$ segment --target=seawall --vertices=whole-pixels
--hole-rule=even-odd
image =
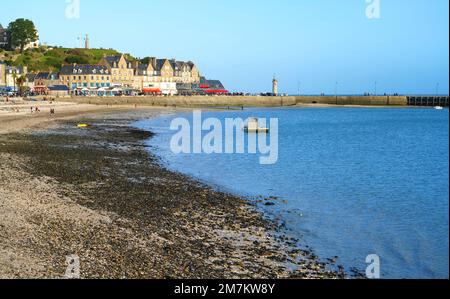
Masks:
[[[219,96],[215,97],[209,96],[193,96],[187,97],[183,96],[165,97],[147,96],[145,97],[92,97],[58,98],[58,101],[75,102],[84,104],[111,105],[129,105],[152,106],[166,106],[189,107],[239,107],[243,106],[268,107],[291,106],[306,104],[348,105],[388,106],[407,106],[407,98],[403,96],[340,96],[336,97],[332,96],[299,96],[277,97],[245,96]]]
[[[298,96],[296,98],[297,104],[318,104],[341,105],[353,105],[376,106],[407,106],[407,96],[336,96]]]

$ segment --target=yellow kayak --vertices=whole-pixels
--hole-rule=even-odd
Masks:
[[[90,125],[84,124],[78,124],[78,126],[76,127],[81,128],[85,128],[89,126]]]

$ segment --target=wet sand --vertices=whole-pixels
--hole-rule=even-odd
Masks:
[[[32,130],[3,130],[0,141],[0,278],[62,278],[67,270],[66,256],[76,255],[80,258],[81,278],[325,278],[345,278],[342,270],[334,271],[333,260],[322,262],[310,251],[298,249],[299,241],[292,239],[275,223],[264,218],[248,201],[232,195],[219,192],[185,176],[168,171],[160,165],[159,160],[147,151],[143,142],[153,134],[133,129],[128,124],[135,120],[159,115],[170,110],[152,109],[127,112],[95,110],[96,114],[86,114],[81,111],[52,120],[50,128],[39,127]],[[77,129],[78,122],[92,125],[86,129]]]

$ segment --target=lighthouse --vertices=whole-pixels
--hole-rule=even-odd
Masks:
[[[278,82],[275,76],[274,77],[272,82],[273,84],[272,89],[272,93],[276,96],[278,93]]]

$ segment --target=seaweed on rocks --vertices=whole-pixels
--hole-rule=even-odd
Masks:
[[[0,153],[12,155],[25,162],[18,166],[26,175],[28,182],[33,178],[47,182],[62,204],[69,205],[70,201],[105,218],[95,223],[68,219],[63,215],[49,219],[36,212],[33,218],[28,220],[38,227],[35,238],[20,245],[31,249],[45,264],[42,276],[51,278],[63,276],[66,266],[64,256],[77,253],[81,260],[81,273],[83,278],[345,278],[346,273],[329,269],[335,260],[325,263],[321,262],[309,251],[299,250],[289,238],[284,239],[276,238],[277,224],[264,218],[248,201],[230,194],[220,192],[181,174],[172,172],[161,166],[158,159],[147,151],[144,141],[152,136],[151,132],[143,131],[127,126],[135,118],[131,115],[111,115],[101,118],[83,118],[76,121],[91,124],[87,129],[77,129],[74,121],[61,122],[56,129],[33,133],[0,135]]]

